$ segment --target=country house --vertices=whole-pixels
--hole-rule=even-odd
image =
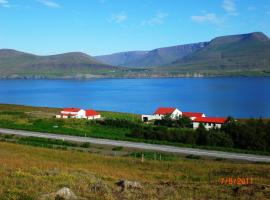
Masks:
[[[91,109],[86,110],[78,108],[63,108],[61,112],[60,111],[60,115],[56,115],[56,118],[72,118],[89,119],[97,119],[101,118],[101,114],[96,111]]]
[[[142,121],[144,122],[148,122],[154,120],[160,120],[166,116],[168,116],[172,119],[175,120],[181,117],[187,117],[191,119],[193,125],[193,129],[197,129],[201,123],[206,129],[217,128],[221,128],[221,126],[227,122],[227,118],[207,117],[204,113],[198,112],[183,112],[176,108],[172,108],[170,107],[168,108],[164,107],[160,107],[151,115],[142,115]]]

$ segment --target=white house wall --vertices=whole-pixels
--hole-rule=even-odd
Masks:
[[[91,120],[96,119],[100,119],[101,117],[101,115],[97,115],[93,116],[88,116],[87,119]]]
[[[175,119],[180,117],[181,115],[182,117],[182,112],[180,110],[176,109],[175,109],[171,116],[171,118]]]
[[[214,128],[221,128],[222,125],[221,124],[207,123],[202,123],[207,130]],[[198,122],[193,122],[193,129],[197,129],[199,127],[200,123]]]

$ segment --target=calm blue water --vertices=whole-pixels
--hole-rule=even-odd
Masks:
[[[157,107],[164,106],[176,107],[184,111],[198,111],[203,112],[210,116],[226,116],[230,115],[236,117],[270,117],[270,78],[226,78],[192,78],[158,79],[114,79],[92,80],[84,81],[80,80],[0,80],[0,103],[20,104],[38,106],[61,107],[72,107],[93,108],[99,110],[104,110],[139,113],[152,113]]]

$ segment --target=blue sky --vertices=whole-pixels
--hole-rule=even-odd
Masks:
[[[99,55],[130,50],[148,50],[160,47],[204,41],[208,41],[216,36],[261,31],[270,36],[270,0],[264,0],[155,0],[22,0],[0,0],[0,48],[10,48],[42,55],[54,54],[73,51],[81,51],[93,55]]]

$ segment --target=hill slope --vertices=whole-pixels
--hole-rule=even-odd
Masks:
[[[135,51],[125,52],[108,55],[92,57],[86,54],[80,52],[76,52],[47,56],[40,56],[8,49],[0,49],[0,78],[81,78],[104,77],[158,77],[206,75],[266,75],[270,76],[270,39],[264,34],[260,32],[253,33],[225,36],[215,38],[209,42],[205,42],[168,47],[155,49],[150,51]]]
[[[95,74],[102,71],[119,69],[110,65],[104,64],[98,61],[94,58],[86,54],[79,52],[75,52],[56,55],[46,56],[39,56],[32,54],[21,52],[15,50],[7,49],[0,49],[0,72],[1,76],[11,76],[18,75],[16,76],[27,75],[63,75],[70,75],[87,73],[91,74]]]
[[[95,58],[100,61],[104,63],[105,63],[117,66],[132,66],[132,63],[135,62],[140,59],[146,54],[149,52],[145,51],[127,51],[129,52],[124,52],[116,53],[108,55],[96,56]]]
[[[172,65],[180,69],[199,70],[251,70],[266,69],[270,69],[270,40],[265,34],[258,32],[253,33],[218,37],[212,40],[203,48],[183,58],[179,59],[172,63]]]
[[[160,48],[149,51],[134,51],[117,53],[109,55],[100,56],[96,56],[95,58],[105,63],[113,65],[132,67],[145,67],[162,66],[170,63],[176,60],[177,59],[182,58],[187,55],[188,55],[205,46],[206,43],[202,42],[200,43],[188,44],[184,45],[180,45],[169,47]]]

